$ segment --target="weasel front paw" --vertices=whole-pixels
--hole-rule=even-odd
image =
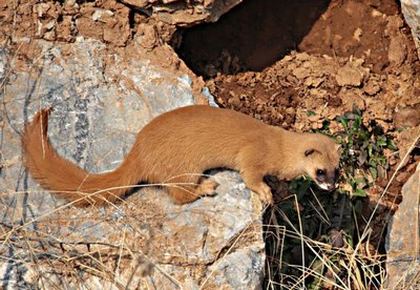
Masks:
[[[259,195],[261,201],[264,203],[271,205],[273,204],[273,198],[272,194],[271,189],[267,184],[263,183],[262,183],[257,187],[259,188],[255,188],[255,192]]]

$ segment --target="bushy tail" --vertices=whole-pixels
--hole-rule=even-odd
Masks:
[[[92,174],[82,169],[71,162],[59,156],[50,143],[47,135],[48,125],[48,119],[51,109],[43,109],[37,113],[31,123],[26,125],[22,139],[22,144],[25,164],[32,177],[44,188],[61,197],[74,202],[79,206],[85,206],[91,204],[101,204],[108,201],[113,202],[130,190],[130,186],[137,184],[138,180],[133,177],[133,173],[129,166],[127,159],[118,168],[111,172],[102,174]]]

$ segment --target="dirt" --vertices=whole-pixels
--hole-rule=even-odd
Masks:
[[[299,52],[292,52],[261,72],[248,70],[247,63],[237,56],[242,53],[234,54],[226,50],[212,67],[216,69],[221,62],[225,65],[216,76],[208,81],[208,85],[220,104],[249,114],[270,124],[286,126],[299,130],[315,129],[320,127],[324,118],[332,119],[344,112],[352,109],[353,104],[366,111],[365,118],[378,120],[385,129],[394,129],[393,118],[394,111],[401,111],[405,107],[416,107],[419,102],[420,93],[418,76],[420,66],[413,42],[394,1],[333,1],[319,19],[315,22],[307,35],[303,37],[298,47]],[[238,64],[244,64],[240,69],[248,71],[231,74],[237,71]],[[264,45],[259,52],[266,54]],[[246,25],[242,20],[239,30]],[[217,48],[212,47],[212,51],[217,55]]]
[[[12,42],[24,39],[39,38],[51,41],[59,41],[70,42],[75,40],[76,36],[90,37],[119,46],[124,46],[131,37],[130,20],[130,9],[124,5],[112,0],[104,0],[92,2],[81,2],[73,0],[61,2],[53,1],[46,1],[40,4],[37,0],[7,1],[4,0],[0,2],[0,18],[3,24],[0,28],[0,43],[3,43],[11,38]]]
[[[315,24],[310,32],[298,46],[299,50],[317,54],[324,54],[342,56],[348,56],[352,55],[356,57],[365,59],[367,64],[371,64],[374,71],[379,72],[390,64],[387,53],[391,41],[387,25],[389,21],[388,17],[398,13],[398,7],[395,1],[333,1],[329,8]]]
[[[333,119],[347,111],[351,111],[354,105],[364,110],[365,123],[373,118],[384,127],[385,131],[394,130],[397,125],[393,124],[393,116],[399,116],[401,126],[407,117],[400,113],[393,113],[397,107],[401,113],[417,106],[419,99],[413,96],[420,96],[419,81],[413,66],[408,64],[399,68],[398,75],[391,72],[381,74],[373,72],[370,66],[366,64],[364,59],[352,57],[335,57],[311,55],[306,53],[292,53],[262,72],[246,72],[233,75],[221,75],[207,82],[211,92],[216,96],[216,100],[223,106],[238,110],[251,115],[269,124],[279,125],[301,131],[321,128],[325,119],[332,120],[331,129],[335,131],[341,129],[339,124]]]

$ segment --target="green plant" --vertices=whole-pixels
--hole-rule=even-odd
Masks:
[[[377,178],[385,178],[388,169],[387,159],[384,154],[384,149],[395,150],[397,149],[390,137],[384,133],[381,127],[377,125],[375,121],[369,122],[369,126],[364,125],[362,119],[362,113],[359,109],[354,109],[352,112],[348,112],[336,120],[343,126],[343,131],[337,134],[336,139],[340,143],[342,152],[340,164],[342,171],[342,180],[343,182],[342,191],[348,193],[352,196],[358,196],[363,197],[367,196],[366,189],[373,185]]]

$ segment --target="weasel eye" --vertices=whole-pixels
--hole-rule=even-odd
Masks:
[[[321,169],[317,169],[316,174],[318,177],[323,177],[325,174],[325,170]]]

